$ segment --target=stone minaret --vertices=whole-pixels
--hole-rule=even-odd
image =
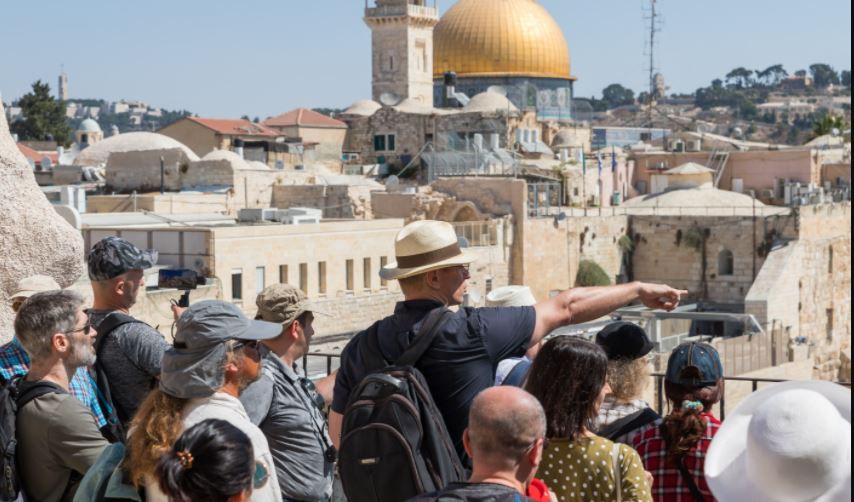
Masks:
[[[427,0],[375,0],[375,6],[371,7],[366,0],[365,21],[372,31],[373,70],[372,87],[373,99],[379,101],[383,94],[393,94],[401,99],[412,98],[429,107],[433,107],[433,30],[439,20],[438,8],[434,5],[426,6]]]
[[[68,82],[68,77],[66,73],[62,70],[58,78],[57,98],[62,101],[66,101],[69,99]]]

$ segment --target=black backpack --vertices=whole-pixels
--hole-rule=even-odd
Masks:
[[[123,313],[115,311],[108,314],[96,328],[97,334],[95,344],[96,362],[90,369],[90,373],[96,384],[96,389],[98,400],[106,419],[107,424],[101,428],[102,435],[111,443],[126,442],[126,429],[119,418],[112,397],[108,379],[102,361],[102,350],[106,339],[110,333],[120,326],[132,323],[143,323],[141,321]]]
[[[365,377],[353,393],[344,414],[338,467],[347,500],[362,502],[402,502],[420,494],[443,489],[448,483],[464,480],[465,472],[451,440],[442,416],[434,401],[424,377],[415,365],[429,348],[444,322],[453,313],[443,307],[431,311],[425,319],[413,343],[394,364],[389,364],[381,353],[377,323],[365,332],[360,351],[367,370],[374,372]]]
[[[3,455],[0,461],[0,468],[2,468],[2,477],[0,477],[0,502],[9,502],[16,501],[21,491],[21,485],[16,462],[16,417],[17,411],[34,399],[50,393],[61,393],[65,391],[53,383],[43,381],[28,385],[24,391],[20,392],[21,383],[24,378],[19,376],[9,381],[2,381],[0,388],[0,447]]]

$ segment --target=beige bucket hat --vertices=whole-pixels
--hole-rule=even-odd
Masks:
[[[530,288],[526,286],[514,286],[513,285],[498,288],[490,292],[486,298],[486,307],[517,307],[534,306],[537,302]]]
[[[390,263],[380,271],[380,276],[387,280],[397,280],[425,273],[434,270],[461,265],[466,265],[476,261],[475,256],[466,250],[460,248],[458,238],[452,225],[446,222],[428,220],[412,222],[402,229],[396,237],[395,246],[396,262]]]
[[[772,385],[750,395],[726,419],[713,440],[705,460],[705,476],[714,495],[720,502],[784,502],[789,501],[844,502],[851,501],[851,391],[833,383],[816,381],[794,381]]]
[[[35,275],[23,279],[19,281],[14,292],[9,297],[13,299],[18,298],[28,298],[37,293],[44,292],[53,291],[62,289],[60,285],[51,277],[42,275]]]

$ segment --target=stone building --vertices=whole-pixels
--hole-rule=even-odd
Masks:
[[[109,137],[79,152],[73,161],[73,165],[84,167],[89,166],[102,167],[106,165],[109,157],[113,153],[154,151],[178,149],[182,151],[187,160],[194,161],[200,158],[185,145],[167,136],[149,132],[131,132]]]
[[[345,123],[309,109],[299,108],[268,119],[261,123],[266,127],[278,131],[287,138],[299,138],[303,145],[314,144],[319,160],[340,160],[347,127]]]
[[[266,164],[270,167],[282,169],[292,158],[289,154],[294,145],[286,143],[284,134],[271,128],[242,119],[217,119],[193,117],[185,117],[157,131],[159,133],[172,138],[186,145],[199,156],[204,156],[215,150],[231,150],[242,152],[241,156],[248,160],[258,161]]]
[[[81,149],[98,143],[104,139],[104,134],[101,128],[97,122],[91,118],[87,118],[81,122],[78,128],[74,133],[75,142]]]

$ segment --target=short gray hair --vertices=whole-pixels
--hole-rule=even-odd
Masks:
[[[17,314],[14,325],[15,333],[23,347],[33,360],[40,360],[50,356],[52,349],[52,338],[54,334],[68,332],[74,329],[77,322],[77,313],[84,304],[84,298],[77,292],[66,290],[38,293],[30,297],[21,307]]]
[[[507,464],[516,461],[537,440],[544,437],[546,432],[546,418],[544,410],[538,400],[532,395],[523,390],[509,387],[498,388],[515,394],[510,404],[505,400],[494,400],[496,391],[486,391],[477,396],[473,402],[470,412],[469,425],[469,438],[474,448],[491,457],[493,461],[504,460]]]

